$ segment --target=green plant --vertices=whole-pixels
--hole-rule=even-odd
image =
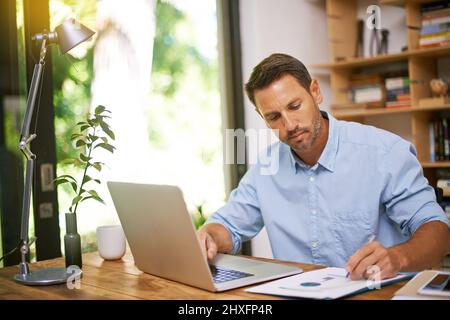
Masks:
[[[87,188],[87,184],[96,183],[101,185],[101,181],[92,177],[90,172],[95,168],[99,173],[105,163],[94,160],[95,149],[102,148],[112,153],[114,152],[115,147],[109,143],[109,139],[115,140],[115,135],[105,119],[112,118],[106,114],[110,112],[104,106],[98,105],[93,114],[89,116],[87,121],[77,122],[75,132],[71,135],[71,141],[75,146],[77,156],[73,158],[67,158],[62,163],[67,164],[71,164],[83,171],[80,181],[69,175],[61,175],[55,179],[56,185],[67,183],[70,184],[75,194],[69,209],[69,213],[76,213],[79,204],[85,200],[92,199],[104,203],[96,191],[91,188]]]
[[[205,223],[207,219],[206,218],[203,211],[204,203],[204,202],[201,204],[196,206],[196,213],[195,211],[192,215],[192,218],[195,228],[198,229]]]

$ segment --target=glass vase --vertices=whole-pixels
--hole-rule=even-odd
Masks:
[[[66,233],[64,237],[65,257],[66,269],[70,266],[75,265],[82,269],[82,263],[81,242],[81,238],[77,231],[77,221],[75,213],[65,213],[66,229]]]

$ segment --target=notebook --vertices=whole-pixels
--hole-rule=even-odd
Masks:
[[[246,289],[247,292],[281,296],[317,299],[335,299],[375,289],[399,281],[412,277],[412,274],[400,274],[395,277],[377,282],[368,280],[352,280],[346,277],[347,271],[342,268],[329,267],[324,269],[316,270],[274,281]]]

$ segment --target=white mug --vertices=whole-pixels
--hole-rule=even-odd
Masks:
[[[98,250],[99,254],[103,259],[108,260],[117,260],[123,257],[125,253],[126,247],[126,242],[124,233],[121,225],[107,225],[98,227],[96,231],[97,239]]]

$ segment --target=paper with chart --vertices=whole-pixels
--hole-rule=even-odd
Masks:
[[[376,288],[377,284],[373,281],[363,280],[354,281],[347,278],[345,269],[341,268],[326,268],[318,270],[312,271],[266,283],[258,286],[246,289],[245,291],[256,293],[317,299],[334,299],[349,295],[356,292],[370,290]],[[406,275],[399,275],[397,277],[381,281],[379,285],[383,285],[409,277]]]

